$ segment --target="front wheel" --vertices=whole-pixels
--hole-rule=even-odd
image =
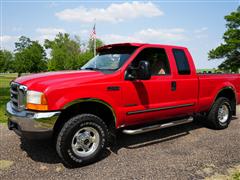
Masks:
[[[231,120],[232,116],[232,109],[230,104],[231,104],[229,100],[228,99],[224,97],[221,97],[217,99],[209,113],[207,118],[210,126],[215,129],[223,129],[227,128]]]
[[[94,115],[90,114],[82,114],[74,117],[67,121],[61,130],[57,138],[56,149],[58,154],[66,165],[73,167],[84,165],[96,161],[101,155],[106,148],[107,140],[107,127],[103,121],[98,117]]]

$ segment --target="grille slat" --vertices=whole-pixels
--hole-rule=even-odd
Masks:
[[[18,100],[17,99],[11,98],[11,102],[12,100],[13,102],[18,104]]]
[[[11,91],[10,89],[11,94],[17,95],[18,94],[17,91],[15,91],[11,89]]]
[[[24,102],[25,94],[27,89],[26,87],[14,82],[12,82],[11,85],[10,89],[11,97],[12,104],[14,109],[20,111],[24,109],[24,104],[25,106]]]

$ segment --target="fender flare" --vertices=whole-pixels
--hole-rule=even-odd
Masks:
[[[234,95],[235,100],[235,104],[237,104],[237,97],[235,89],[231,86],[224,86],[226,87],[222,87],[215,96],[210,108],[210,110],[211,110],[214,104],[217,99],[218,95],[223,91],[228,89],[232,91]],[[233,112],[236,112],[236,108],[235,111],[233,108]]]
[[[114,118],[115,126],[116,124],[116,120],[117,120],[115,111],[114,110],[110,104],[100,99],[94,98],[79,98],[81,99],[77,99],[73,101],[66,104],[62,109],[62,110],[66,109],[71,106],[75,104],[86,102],[94,102],[99,103],[104,105],[111,111]]]

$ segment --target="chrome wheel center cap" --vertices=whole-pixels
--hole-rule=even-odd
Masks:
[[[100,141],[100,137],[98,131],[95,129],[91,127],[86,127],[81,129],[77,132],[76,132],[72,140],[72,149],[75,154],[79,156],[85,157],[92,154],[96,150],[98,146]]]

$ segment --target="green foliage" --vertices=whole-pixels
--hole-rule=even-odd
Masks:
[[[0,123],[6,123],[7,121],[7,117],[5,115],[5,110],[6,104],[10,99],[9,94],[9,90],[10,86],[9,88],[10,81],[14,79],[16,76],[16,74],[7,74],[5,75],[1,75],[0,78]]]
[[[14,67],[16,72],[18,72],[18,76],[19,75],[24,72],[34,73],[44,71],[47,69],[46,54],[44,48],[36,41],[31,41],[29,38],[22,36],[19,38],[19,42],[16,42],[15,45],[16,49],[15,50],[15,56]]]
[[[208,55],[210,60],[211,59],[225,59],[225,61],[218,67],[221,69],[226,70],[230,70],[234,72],[237,72],[240,67],[240,6],[239,6],[236,11],[233,12],[229,15],[225,16],[226,24],[227,29],[223,36],[224,43],[223,43],[219,46],[216,48],[211,50]]]
[[[90,39],[88,42],[88,48],[90,52],[93,52],[94,50],[94,40]],[[96,48],[100,47],[104,45],[103,41],[99,40],[101,39],[96,39]]]
[[[4,50],[0,50],[0,72],[5,72],[12,71],[12,67],[13,55],[10,51]]]
[[[82,67],[82,66],[88,62],[92,57],[93,59],[93,55],[94,56],[92,51],[87,50],[87,51],[84,52],[80,54],[78,62],[78,68]]]
[[[51,54],[50,52],[51,57],[49,61],[48,62],[48,70],[52,71],[59,70],[71,70],[78,69],[82,66],[93,57],[93,41],[89,40],[87,47],[89,47],[84,51],[81,50],[81,43],[80,38],[76,36],[72,39],[71,39],[69,34],[65,33],[60,33],[56,35],[55,39],[51,41],[46,39],[44,45],[46,49],[51,49]],[[103,44],[102,40],[97,39],[96,43],[96,47],[102,46]]]
[[[51,41],[46,39],[44,45],[46,49],[51,49],[51,57],[48,64],[48,70],[52,71],[54,70],[58,70],[77,69],[78,67],[78,62],[81,51],[80,49],[80,45],[78,41],[70,38],[69,34],[63,33],[65,34],[59,33],[55,38],[55,39]]]
[[[35,73],[44,71],[49,70],[49,71],[64,70],[69,70],[78,69],[91,59],[93,56],[94,41],[90,40],[86,43],[81,43],[80,37],[74,35],[74,38],[70,38],[70,35],[66,33],[60,33],[56,35],[55,40],[50,40],[46,39],[44,43],[44,47],[41,45],[37,41],[33,41],[29,38],[22,35],[16,43],[15,41],[15,48],[14,53],[6,50],[0,50],[0,72],[17,72],[19,77],[23,73]],[[96,47],[99,47],[103,45],[103,43],[100,39],[96,39]],[[50,59],[47,59],[46,55],[45,48],[50,50]],[[80,50],[82,46],[84,50]]]

